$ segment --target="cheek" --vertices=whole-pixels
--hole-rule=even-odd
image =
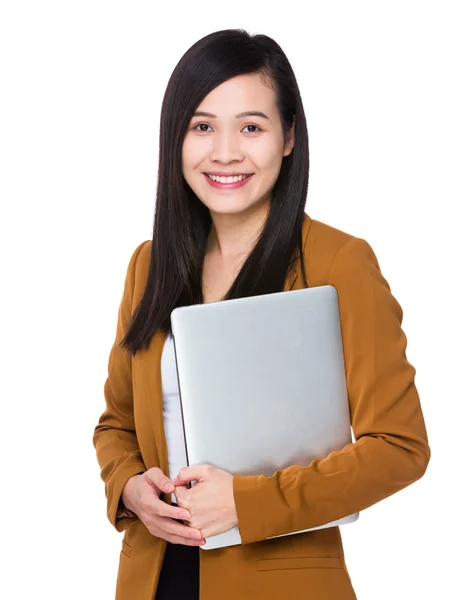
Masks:
[[[274,174],[280,169],[282,161],[282,149],[275,144],[264,144],[254,147],[256,148],[251,148],[250,157],[252,161],[260,171],[267,175],[270,173]]]
[[[204,160],[208,150],[207,146],[204,142],[204,140],[193,140],[190,138],[186,138],[182,147],[182,168],[184,173],[190,173],[199,166],[200,163]]]
[[[261,161],[256,165],[261,175],[259,182],[263,190],[264,191],[273,187],[278,177],[281,167],[282,162],[282,158],[275,154],[271,154],[265,155],[259,160]]]

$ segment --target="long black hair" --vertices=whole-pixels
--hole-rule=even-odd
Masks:
[[[128,330],[120,344],[134,355],[136,351],[147,347],[156,331],[170,332],[170,313],[175,307],[202,303],[202,273],[211,221],[210,212],[185,181],[182,171],[182,147],[185,134],[196,109],[207,94],[228,79],[244,74],[259,74],[274,89],[285,141],[294,121],[295,143],[291,153],[284,157],[279,175],[273,189],[269,212],[259,238],[223,300],[279,292],[283,290],[285,280],[299,259],[303,281],[307,285],[302,253],[302,230],[309,179],[309,151],[307,125],[299,90],[291,65],[279,44],[266,35],[251,35],[243,29],[228,29],[211,33],[193,44],[176,65],[166,88],[161,109],[159,162],[156,204],[148,279],[141,299],[136,307]]]

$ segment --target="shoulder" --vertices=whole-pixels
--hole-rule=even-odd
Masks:
[[[140,270],[149,268],[150,257],[152,244],[152,240],[149,239],[144,241],[137,245],[132,255],[131,260],[134,264],[136,272]]]
[[[130,257],[127,269],[126,281],[131,289],[134,299],[141,296],[144,290],[148,276],[152,243],[151,239],[143,241],[136,246]]]
[[[128,275],[135,276],[145,268],[149,268],[150,254],[151,250],[152,240],[145,240],[138,244],[135,248],[131,254],[128,265]]]
[[[357,273],[369,272],[374,269],[379,270],[379,264],[373,249],[368,241],[349,232],[312,218],[307,215],[308,222],[304,244],[304,257],[308,281],[310,286],[332,284]]]

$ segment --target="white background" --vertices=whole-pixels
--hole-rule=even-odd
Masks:
[[[136,245],[151,237],[155,195],[160,108],[165,87],[176,62],[195,41],[215,30],[238,27],[272,36],[287,53],[299,83],[309,127],[311,166],[307,211],[311,216],[369,241],[405,314],[403,326],[408,338],[407,357],[414,364],[433,456],[425,476],[410,487],[363,512],[358,522],[342,528],[347,564],[359,600],[453,598],[456,593],[456,464],[454,456],[457,409],[456,228],[458,107],[456,64],[458,49],[453,2],[230,2],[106,2],[96,1],[2,1],[0,11],[0,226],[2,279],[1,442],[2,472],[2,571],[0,597],[10,600],[30,598],[107,600],[113,598],[122,536],[107,522],[104,490],[92,442],[93,430],[104,407],[103,389],[127,264]]]

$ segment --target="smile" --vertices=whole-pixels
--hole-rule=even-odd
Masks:
[[[237,176],[223,177],[212,175],[205,173],[205,176],[208,183],[214,187],[221,189],[232,189],[240,187],[246,184],[251,179],[254,174],[244,174]]]

